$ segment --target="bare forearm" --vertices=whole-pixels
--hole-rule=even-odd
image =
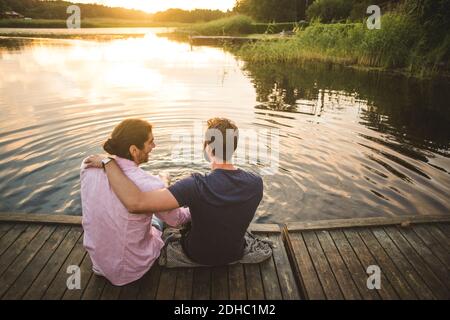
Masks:
[[[118,197],[130,213],[140,213],[161,212],[170,210],[180,207],[176,199],[168,189],[160,189],[146,192],[142,192],[122,171],[114,161],[104,162],[105,157],[98,155],[92,155],[85,159],[84,162],[87,167],[101,168],[103,164],[110,184],[113,190]]]
[[[111,161],[105,166],[105,170],[110,184],[113,190],[118,197],[127,209],[131,212],[136,211],[139,201],[143,194],[135,184],[129,179],[125,175],[122,171],[118,166],[115,161]]]

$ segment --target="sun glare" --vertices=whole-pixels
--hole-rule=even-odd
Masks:
[[[84,3],[96,3],[106,5],[106,6],[131,8],[153,13],[159,11],[163,11],[170,8],[179,8],[187,10],[190,10],[198,8],[207,9],[217,9],[225,11],[233,8],[236,0],[217,0],[213,1],[209,0],[138,0],[126,0],[128,1],[120,0],[78,0],[75,2]]]

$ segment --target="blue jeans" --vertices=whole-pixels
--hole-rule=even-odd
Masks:
[[[154,215],[153,214],[152,221],[152,226],[153,226],[162,232],[163,232],[164,226],[164,222],[160,219]]]

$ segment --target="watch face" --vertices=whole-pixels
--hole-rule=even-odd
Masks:
[[[109,158],[107,158],[102,160],[102,165],[103,167],[112,160]]]

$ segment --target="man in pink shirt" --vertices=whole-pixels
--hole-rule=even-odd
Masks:
[[[84,232],[84,245],[92,260],[94,272],[107,278],[112,284],[121,286],[139,279],[148,271],[159,256],[164,244],[161,238],[162,232],[162,223],[159,219],[172,226],[179,226],[190,220],[190,213],[188,208],[180,208],[165,212],[141,214],[130,214],[111,188],[106,174],[103,169],[87,168],[83,161],[81,168],[81,183],[82,221]],[[135,183],[142,192],[160,189],[166,187],[159,177],[151,175],[139,168],[140,164],[147,162],[149,154],[155,146],[151,124],[143,120],[135,119],[128,119],[121,122],[114,130],[111,137],[103,146],[104,150],[115,157],[116,162],[128,178]]]

